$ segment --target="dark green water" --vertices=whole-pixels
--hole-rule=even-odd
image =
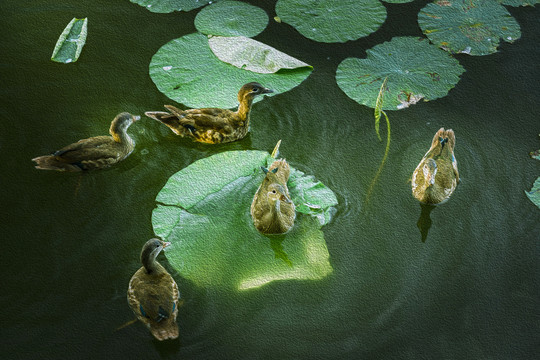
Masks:
[[[398,35],[421,35],[415,16],[426,1],[387,6],[389,17],[381,29],[367,38],[344,44],[321,44],[305,39],[285,24],[272,23],[257,39],[313,65],[315,70],[300,87],[257,103],[252,112],[251,134],[241,142],[209,147],[179,138],[155,121],[145,118],[129,129],[138,146],[131,156],[115,168],[82,176],[34,170],[30,159],[82,138],[105,134],[114,115],[124,110],[138,115],[172,102],[158,91],[147,74],[151,56],[167,41],[192,32],[195,12],[156,15],[126,0],[81,2],[76,0],[5,2],[0,4],[2,100],[1,117],[2,293],[0,299],[2,313],[1,354],[4,359],[146,358],[209,359],[531,359],[539,348],[540,211],[524,196],[540,172],[540,162],[528,158],[528,152],[540,148],[538,115],[540,8],[509,8],[521,26],[522,38],[513,44],[502,43],[499,53],[483,57],[456,56],[466,71],[448,97],[390,113],[392,140],[389,156],[367,208],[362,205],[386,147],[375,138],[372,110],[352,101],[335,85],[335,68],[347,56],[365,57],[365,50]],[[337,192],[340,204],[332,222],[323,228],[334,272],[321,281],[283,281],[245,292],[230,292],[197,287],[173,272],[185,301],[178,317],[180,340],[159,344],[140,323],[115,332],[116,328],[134,318],[124,296],[130,276],[137,270],[140,247],[152,234],[151,217],[155,196],[172,174],[199,159],[221,151],[248,149],[271,150],[278,139],[284,140],[280,152],[296,167],[315,176]],[[430,213],[431,227],[424,243],[417,225],[422,209],[412,196],[408,180],[439,127],[454,128],[457,138],[456,153],[462,182],[450,200]],[[78,62],[66,66],[49,60],[59,34],[73,16],[89,18],[89,37]],[[261,5],[273,17],[273,1]]]

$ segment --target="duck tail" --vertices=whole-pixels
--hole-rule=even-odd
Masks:
[[[179,331],[177,323],[174,319],[169,319],[169,321],[162,325],[152,325],[150,328],[152,335],[157,339],[161,341],[169,339],[176,339],[179,335]]]
[[[280,178],[281,176],[286,184],[290,174],[290,167],[288,163],[285,159],[279,159],[274,161],[271,165],[268,170],[271,171],[277,168],[279,169],[279,172]]]
[[[183,132],[180,132],[179,129],[184,129],[180,122],[177,116],[173,114],[167,112],[157,111],[150,111],[145,113],[145,115],[162,123],[169,127],[172,131],[179,135],[184,136]]]
[[[77,166],[77,164],[72,164],[60,161],[53,155],[46,155],[40,156],[32,159],[36,164],[35,169],[47,170],[66,171],[75,172],[82,171],[81,167]]]

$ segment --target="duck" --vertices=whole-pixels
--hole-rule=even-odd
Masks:
[[[176,282],[163,266],[155,259],[161,251],[171,244],[156,238],[152,238],[145,243],[142,249],[140,257],[143,266],[137,270],[130,280],[127,293],[128,302],[132,310],[138,319],[149,328],[152,335],[158,340],[174,339],[178,338],[179,332],[176,318],[178,313],[179,291]]]
[[[256,82],[251,82],[242,86],[238,93],[239,106],[236,112],[228,109],[210,108],[181,110],[171,105],[164,105],[169,112],[153,111],[145,112],[146,116],[161,122],[170,128],[174,133],[183,137],[187,136],[198,142],[210,144],[214,144],[232,142],[244,138],[249,131],[250,111],[254,97],[264,94],[273,93],[273,90],[267,88]]]
[[[414,197],[424,204],[436,205],[447,201],[456,188],[459,181],[459,174],[456,159],[454,155],[454,149],[456,141],[454,131],[451,129],[440,128],[436,133],[433,138],[431,146],[414,171],[412,178],[412,192]]]
[[[36,163],[35,168],[43,170],[51,170],[73,172],[107,168],[121,161],[130,155],[134,148],[135,143],[131,137],[127,134],[127,130],[132,123],[140,119],[140,116],[136,116],[126,112],[122,112],[115,117],[111,124],[109,132],[111,136],[98,136],[80,140],[64,147],[48,155],[36,157],[31,160]]]
[[[269,168],[260,167],[266,175],[255,194],[251,205],[250,212],[254,225],[259,232],[263,234],[283,234],[288,232],[293,227],[296,215],[295,206],[289,194],[287,183],[290,173],[290,167],[285,159],[280,159],[273,162]]]

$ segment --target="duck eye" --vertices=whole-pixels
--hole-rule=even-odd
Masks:
[[[272,193],[276,194],[276,190],[273,190]]]
[[[255,88],[252,89],[252,92],[256,93],[259,92],[260,89],[255,87]]]

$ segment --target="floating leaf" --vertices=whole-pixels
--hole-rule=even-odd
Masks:
[[[266,151],[231,151],[217,154],[197,161],[173,175],[157,196],[158,205],[152,215],[154,233],[173,244],[165,250],[170,265],[180,272],[182,276],[201,286],[233,287],[241,290],[261,286],[274,280],[293,279],[321,279],[332,271],[323,234],[320,227],[327,222],[337,201],[334,194],[321,183],[292,168],[289,183],[289,190],[298,211],[308,213],[316,217],[298,214],[293,229],[285,235],[264,236],[255,229],[250,214],[250,208],[253,197],[264,176],[260,168],[274,161]],[[318,222],[315,217],[324,218],[324,222]]]
[[[88,21],[87,18],[79,19],[73,18],[63,31],[56,44],[52,55],[51,60],[56,62],[67,63],[75,62],[79,57],[86,40],[87,34],[87,25]]]
[[[418,22],[423,31],[432,42],[444,49],[453,53],[464,53],[472,55],[486,55],[496,52],[501,38],[508,42],[513,42],[521,36],[519,24],[510,14],[505,7],[495,1],[475,0],[440,0],[423,7],[418,16]]]
[[[230,36],[241,36],[252,37],[257,35],[265,29],[269,21],[268,16],[264,10],[256,6],[238,1],[231,1],[227,0],[218,2],[203,8],[197,15],[195,19],[195,26],[199,32],[209,35]]]
[[[530,200],[539,208],[540,208],[540,177],[538,177],[534,183],[532,188],[529,192],[525,191],[525,193]]]
[[[336,74],[336,79],[339,86],[349,97],[361,104],[374,108],[382,82],[387,77],[387,91],[382,109],[393,110],[405,108],[421,100],[433,100],[447,95],[448,91],[455,86],[464,70],[457,60],[427,41],[420,38],[408,37],[398,37],[367,50],[367,59],[349,58],[345,59],[338,67]]]
[[[501,4],[511,6],[517,7],[518,6],[533,6],[540,3],[540,0],[498,0]]]
[[[349,40],[355,40],[368,35],[377,30],[382,24],[386,18],[386,10],[380,1],[376,0],[278,0],[276,4],[276,13],[280,20],[291,25],[305,37],[320,42],[345,42]]]
[[[388,3],[406,3],[414,1],[415,0],[381,0]]]
[[[299,60],[279,51],[274,48],[255,40],[243,36],[233,37],[227,37],[215,36],[208,39],[209,45],[212,51],[220,60],[233,65],[238,68],[264,74],[274,73],[282,69],[292,69],[304,67],[312,68],[311,66]]]
[[[238,105],[237,98],[238,91],[244,84],[255,81],[260,83],[266,87],[273,89],[275,93],[285,92],[300,84],[311,73],[312,69],[305,67],[289,70],[282,70],[272,74],[261,74],[241,69],[221,61],[213,54],[208,45],[208,39],[204,34],[195,33],[173,40],[161,47],[151,60],[149,72],[152,79],[160,91],[170,98],[187,106],[197,108],[206,107],[232,108]],[[257,97],[254,102],[263,98]]]
[[[169,13],[175,11],[189,11],[203,6],[213,2],[213,0],[129,0],[133,3],[140,5],[144,7],[148,10],[152,12],[159,13]]]

